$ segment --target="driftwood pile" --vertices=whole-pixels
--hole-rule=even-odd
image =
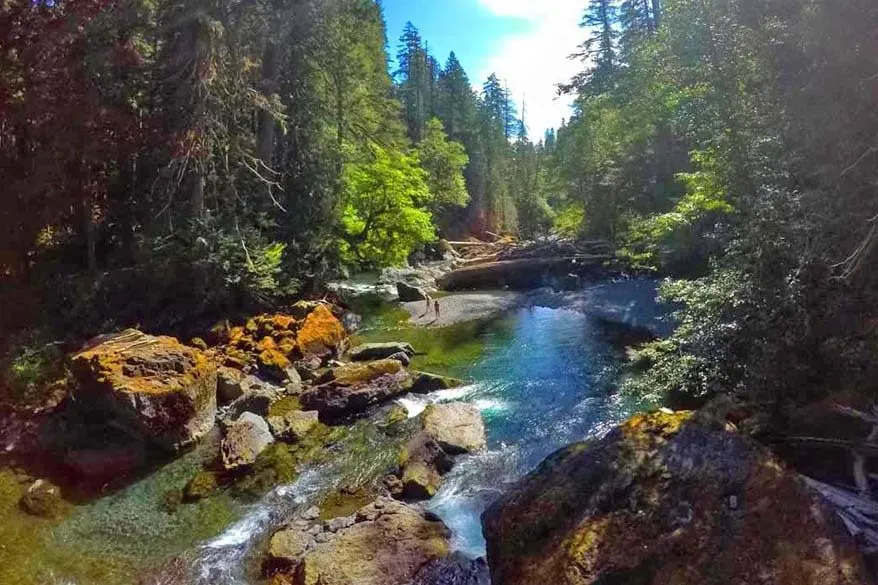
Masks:
[[[611,257],[609,243],[600,241],[576,241],[555,239],[536,242],[519,242],[509,237],[496,236],[495,241],[487,242],[470,237],[469,241],[447,242],[459,259],[457,269],[437,279],[438,286],[446,290],[505,288],[527,289],[578,278],[590,270],[602,267]]]
[[[494,241],[488,242],[472,237],[464,241],[452,241],[448,243],[460,259],[463,266],[468,266],[491,262],[529,258],[551,258],[604,255],[608,257],[611,252],[611,245],[605,241],[576,241],[561,239],[556,239],[537,242],[520,242],[509,236],[497,237]]]
[[[787,438],[785,442],[798,446],[826,448],[849,453],[853,462],[851,472],[852,485],[834,485],[803,476],[804,481],[830,504],[849,532],[857,542],[864,553],[872,555],[878,554],[878,503],[875,499],[871,485],[872,480],[878,480],[878,475],[870,474],[867,469],[868,460],[878,457],[878,406],[873,406],[871,413],[840,405],[835,405],[833,410],[844,415],[871,425],[871,432],[861,441],[852,441],[833,438],[800,436]]]

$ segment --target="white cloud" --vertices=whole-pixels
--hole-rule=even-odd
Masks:
[[[528,32],[505,39],[500,43],[498,52],[488,57],[485,68],[477,75],[479,84],[493,71],[507,84],[520,109],[523,99],[526,104],[526,120],[532,139],[539,140],[546,128],[559,127],[562,118],[569,118],[572,99],[568,96],[557,97],[556,84],[567,81],[582,68],[582,64],[567,58],[582,44],[584,32],[578,27],[586,4],[586,0],[478,0],[489,10],[498,16],[526,19],[530,25]]]

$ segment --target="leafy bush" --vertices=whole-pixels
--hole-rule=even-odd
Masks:
[[[64,376],[63,352],[57,344],[43,342],[35,333],[24,338],[13,340],[10,344],[6,354],[0,357],[0,373],[5,392],[15,401],[37,397],[49,385]]]
[[[739,320],[748,310],[749,282],[741,272],[733,270],[718,270],[709,276],[694,280],[665,281],[660,287],[659,294],[661,301],[681,305],[674,314],[678,327],[669,338],[648,343],[633,352],[632,361],[634,372],[624,383],[625,391],[654,400],[683,396],[699,398],[723,391],[735,391],[742,379],[740,367],[734,359],[741,354],[736,345],[741,343],[741,325]]]
[[[574,238],[581,234],[585,218],[585,211],[582,203],[575,203],[569,205],[556,214],[554,222],[554,232],[563,237]]]
[[[713,151],[690,153],[691,161],[697,170],[687,173],[679,173],[676,179],[686,186],[687,192],[674,206],[671,211],[646,217],[632,215],[627,218],[624,240],[618,253],[621,260],[638,269],[659,270],[677,274],[686,273],[696,273],[703,269],[704,260],[714,251],[709,235],[720,218],[733,213],[734,209],[728,200],[728,191],[718,156]]]

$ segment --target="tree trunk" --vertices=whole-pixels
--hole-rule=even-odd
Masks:
[[[95,226],[93,204],[91,196],[84,196],[81,201],[80,206],[80,219],[82,232],[84,241],[86,266],[88,272],[92,274],[97,272],[96,243],[97,235],[96,224]]]
[[[273,156],[276,128],[277,124],[271,112],[264,108],[259,111],[258,121],[259,125],[259,132],[257,144],[257,156],[266,166],[271,167],[273,163]],[[279,52],[276,44],[273,40],[268,40],[264,51],[262,69],[262,77],[260,90],[264,97],[268,99],[277,92],[279,65]]]

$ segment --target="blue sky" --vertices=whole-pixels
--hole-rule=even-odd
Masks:
[[[562,118],[568,117],[570,99],[557,99],[554,85],[571,77],[583,66],[567,58],[583,40],[584,32],[577,27],[587,0],[383,0],[388,29],[391,56],[395,55],[403,26],[408,21],[414,22],[432,52],[443,65],[449,52],[454,50],[475,86],[479,86],[490,73],[495,72],[507,83],[520,108],[522,101],[526,103],[526,120],[533,137],[541,136],[546,128],[558,126]]]

